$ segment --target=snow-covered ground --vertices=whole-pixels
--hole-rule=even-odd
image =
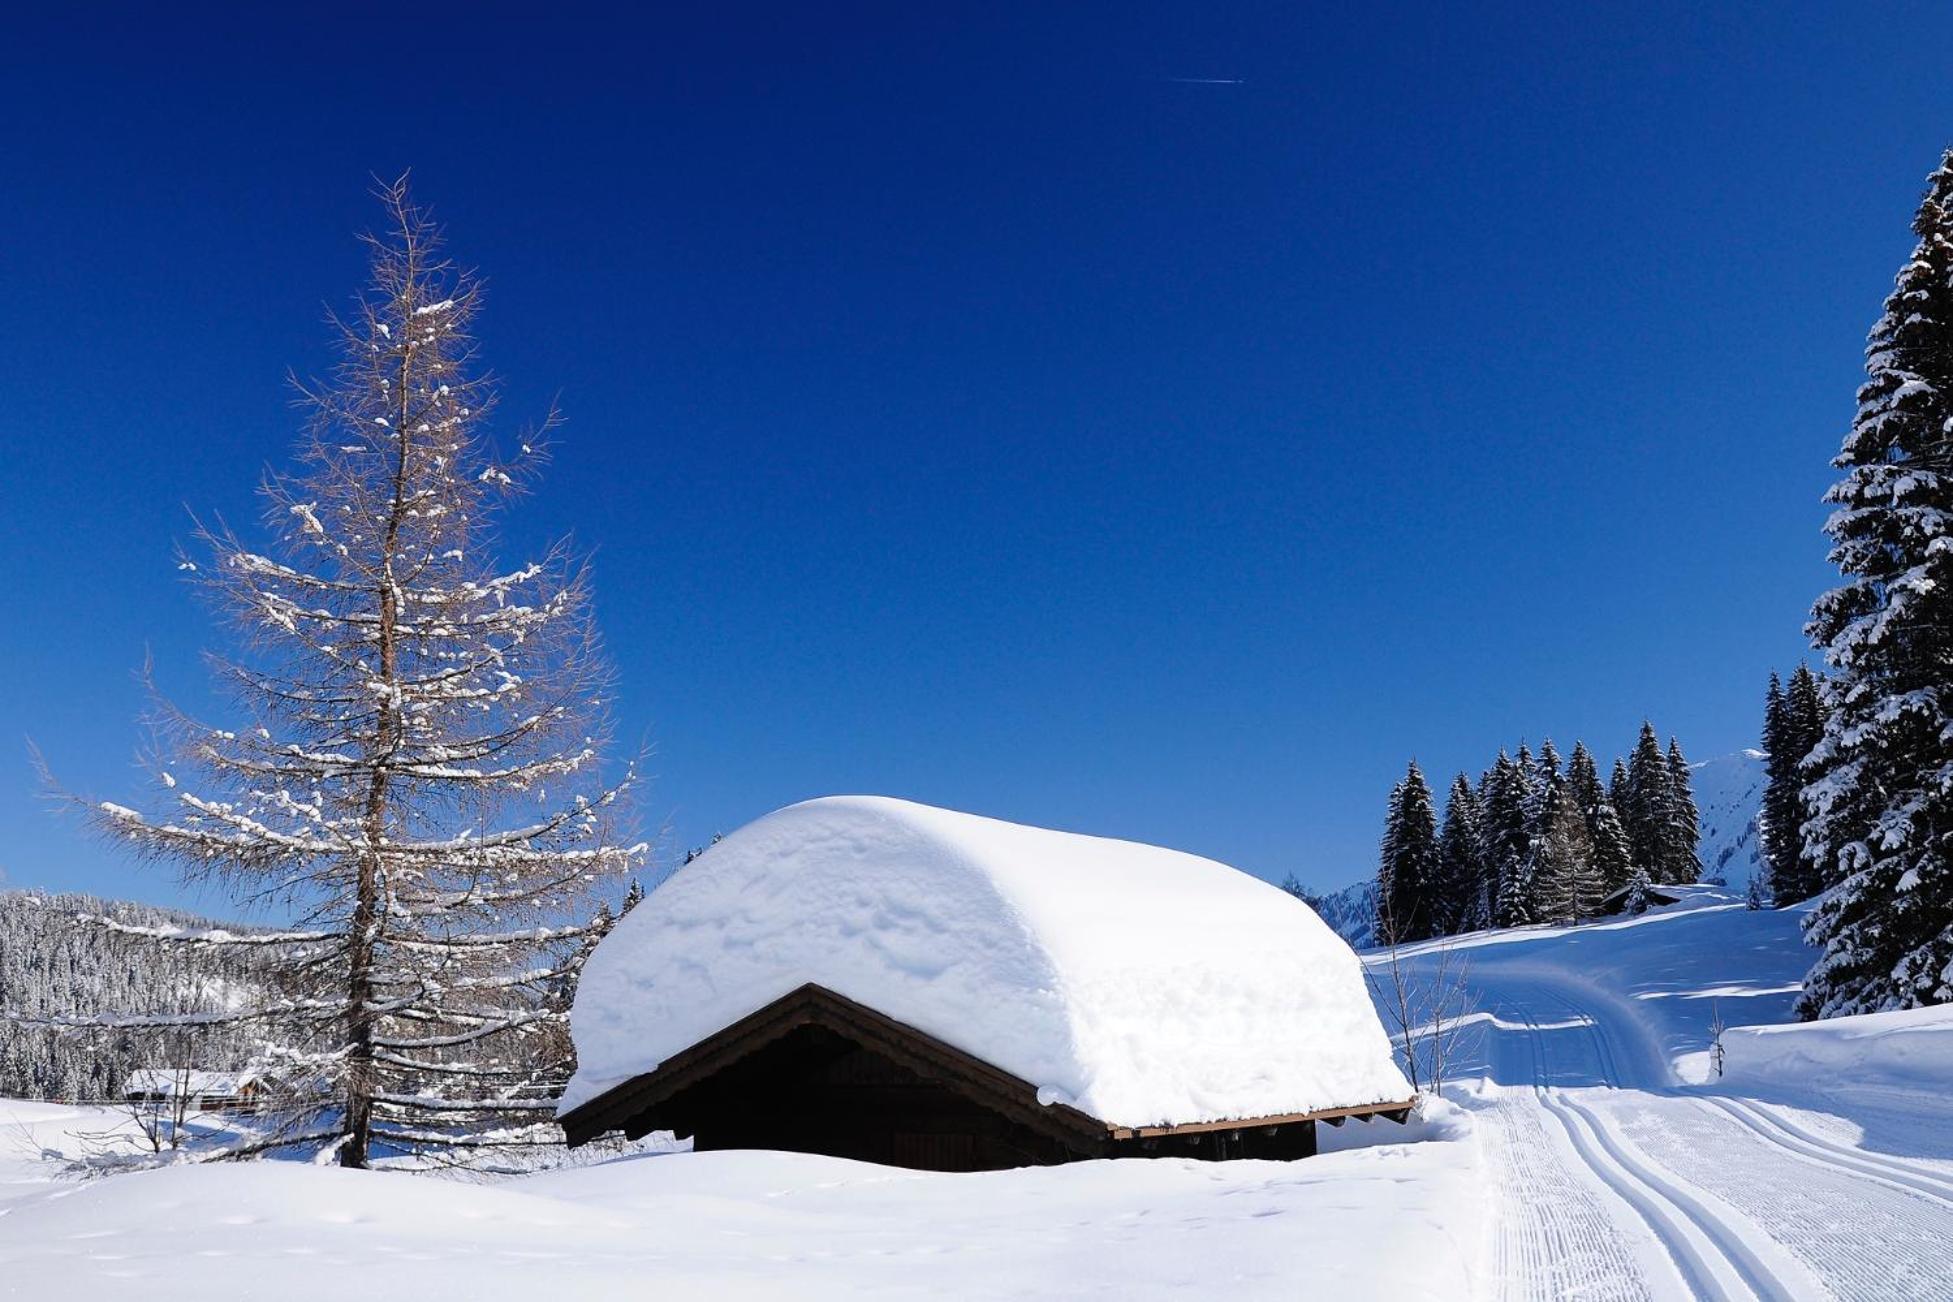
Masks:
[[[1325,1154],[1299,1163],[1120,1161],[972,1175],[925,1174],[787,1153],[672,1153],[483,1184],[393,1173],[351,1173],[287,1163],[185,1168],[77,1182],[47,1153],[76,1150],[75,1131],[101,1131],[113,1117],[43,1104],[0,1104],[0,1298],[342,1298],[354,1272],[365,1298],[706,1297],[1752,1298],[1947,1299],[1953,1287],[1953,1009],[1786,1025],[1807,959],[1795,912],[1746,911],[1732,893],[1697,890],[1673,908],[1583,927],[1485,933],[1454,943],[1476,1003],[1454,1091],[1464,1120],[1407,1132],[1386,1121],[1324,1130]],[[1405,952],[1414,971],[1439,963],[1436,943]],[[1737,1027],[1722,1034],[1724,1074],[1716,1076],[1714,1025]]]
[[[1295,1298],[1300,1280],[1327,1297],[1453,1298],[1479,1251],[1477,1149],[1473,1140],[1370,1146],[1298,1162],[1123,1161],[968,1175],[920,1173],[807,1155],[753,1152],[671,1153],[481,1185],[387,1172],[347,1172],[282,1162],[177,1168],[82,1182],[61,1179],[41,1150],[69,1146],[68,1129],[102,1126],[104,1117],[48,1104],[0,1104],[0,1296],[14,1298],[275,1299],[507,1299],[702,1298]],[[1383,1121],[1343,1127],[1354,1140],[1402,1130]]]
[[[1799,911],[1747,911],[1729,894],[1697,889],[1678,905],[1636,918],[1580,927],[1486,933],[1455,944],[1450,960],[1466,960],[1476,1009],[1463,1067],[1496,1213],[1479,1296],[1503,1298],[1947,1298],[1953,1288],[1953,1009],[1723,1034],[1723,1074],[1716,1075],[1715,1024],[1783,1023],[1810,955],[1798,941]],[[1427,944],[1411,960],[1414,969],[1432,970],[1442,947]]]

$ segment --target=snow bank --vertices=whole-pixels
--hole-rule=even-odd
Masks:
[[[831,797],[786,808],[737,831],[678,872],[621,921],[591,956],[581,978],[571,1021],[580,1067],[564,1098],[565,1111],[810,981],[936,1036],[1037,1086],[1046,1102],[1065,1102],[1114,1125],[1174,1124],[1268,1115],[1409,1098],[1352,952],[1305,904],[1257,878],[1197,856],[1140,844],[1037,829],[880,797]]]
[[[1724,1083],[1795,1083],[1830,1078],[1858,1085],[1887,1083],[1948,1089],[1953,1080],[1953,1005],[1842,1017],[1817,1022],[1737,1027],[1724,1033]]]

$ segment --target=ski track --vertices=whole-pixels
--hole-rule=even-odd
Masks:
[[[1504,1190],[1493,1250],[1496,1296],[1513,1299],[1696,1297],[1893,1302],[1898,1299],[1953,1298],[1953,1176],[1903,1158],[1867,1151],[1794,1123],[1747,1099],[1672,1087],[1660,1048],[1580,1001],[1582,991],[1541,974],[1526,973],[1487,992],[1497,1010],[1526,1029],[1506,1035],[1494,1065],[1504,1089],[1483,1111]]]
[[[1508,1175],[1497,1203],[1499,1209],[1494,1264],[1499,1297],[1516,1301],[1543,1297],[1593,1300],[1597,1302],[1641,1302],[1652,1297],[1633,1258],[1597,1193],[1556,1152],[1540,1109],[1516,1093],[1493,1104],[1489,1127],[1498,1167]]]

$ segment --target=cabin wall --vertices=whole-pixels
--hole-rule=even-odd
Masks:
[[[923,1077],[827,1028],[805,1025],[633,1119],[630,1132],[664,1129],[692,1136],[697,1150],[758,1148],[818,1153],[916,1169],[970,1171],[1059,1163],[1087,1155],[980,1104],[950,1086]]]

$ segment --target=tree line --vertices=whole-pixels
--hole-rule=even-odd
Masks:
[[[1490,927],[1573,922],[1596,916],[1608,896],[1625,889],[1630,910],[1645,907],[1645,891],[1654,884],[1692,882],[1700,875],[1698,819],[1687,761],[1674,737],[1664,749],[1652,725],[1644,722],[1636,746],[1626,759],[1616,759],[1605,783],[1585,742],[1578,742],[1564,763],[1549,738],[1535,755],[1523,742],[1513,755],[1503,750],[1475,781],[1461,771],[1450,785],[1441,822],[1428,783],[1414,759],[1390,794],[1380,848],[1376,895],[1379,939],[1388,945]]]

